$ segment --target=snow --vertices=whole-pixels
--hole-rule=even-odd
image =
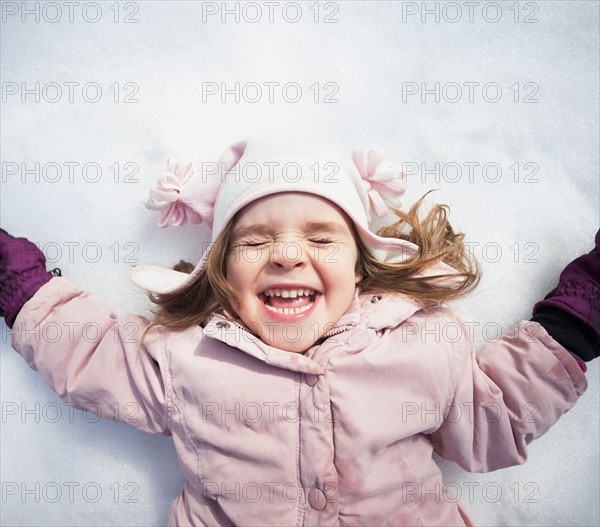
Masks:
[[[252,2],[143,2],[118,3],[3,2],[1,32],[2,120],[1,226],[13,234],[30,238],[42,247],[50,263],[80,287],[97,293],[119,314],[146,312],[150,304],[128,279],[132,263],[153,263],[171,266],[181,258],[196,261],[209,234],[202,225],[162,230],[155,226],[158,216],[141,206],[148,189],[161,174],[165,157],[213,160],[229,145],[249,135],[278,134],[309,127],[348,144],[385,150],[389,159],[403,163],[410,178],[405,203],[411,203],[432,187],[439,189],[428,202],[448,203],[452,225],[464,233],[485,274],[475,294],[453,306],[476,322],[474,337],[479,346],[530,314],[532,305],[554,286],[563,266],[592,247],[599,220],[599,4],[595,2],[367,2],[275,3],[270,22],[268,5]],[[151,436],[71,408],[61,402],[11,348],[8,328],[1,323],[1,524],[6,525],[165,525],[169,506],[184,482],[170,438]],[[528,462],[521,466],[487,474],[469,474],[442,460],[444,475],[478,525],[599,525],[599,360],[589,364],[587,393],[548,433],[530,446]]]

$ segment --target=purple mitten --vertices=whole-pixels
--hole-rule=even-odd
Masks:
[[[24,238],[14,238],[0,228],[0,309],[8,327],[12,329],[15,320],[23,305],[45,284],[55,275],[46,271],[45,263],[46,259],[42,252],[31,242]]]
[[[569,263],[561,273],[557,287],[542,300],[536,303],[533,309],[533,320],[543,325],[551,336],[565,347],[586,361],[591,360],[599,355],[600,347],[600,229],[595,236],[595,248],[589,253],[581,256]]]

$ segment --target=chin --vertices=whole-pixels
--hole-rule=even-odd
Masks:
[[[298,353],[303,353],[307,351],[314,343],[314,341],[308,341],[308,342],[304,339],[302,339],[297,342],[291,342],[288,340],[281,338],[268,343],[269,345],[287,352]]]

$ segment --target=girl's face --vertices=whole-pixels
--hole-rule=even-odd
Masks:
[[[240,304],[237,308],[237,316],[266,343],[277,348],[293,352],[304,352],[334,325],[348,308],[353,298],[356,284],[363,277],[355,273],[358,251],[352,231],[351,221],[339,207],[318,196],[296,192],[286,192],[258,199],[242,210],[235,226],[226,259],[226,274],[228,282],[239,296]]]

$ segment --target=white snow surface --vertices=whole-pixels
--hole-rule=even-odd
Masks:
[[[1,226],[13,235],[26,236],[43,248],[49,263],[80,287],[100,295],[119,315],[148,312],[149,302],[128,278],[132,263],[153,263],[172,267],[180,258],[196,261],[209,234],[204,226],[158,229],[157,214],[142,207],[149,188],[161,174],[165,157],[213,160],[229,145],[245,137],[309,129],[349,145],[380,149],[411,172],[404,202],[409,205],[430,188],[438,188],[429,201],[449,204],[451,225],[465,234],[483,268],[483,280],[474,295],[452,305],[476,323],[475,339],[478,347],[530,314],[533,304],[555,285],[560,271],[571,259],[591,250],[599,221],[599,2],[590,1],[442,3],[438,2],[276,2],[270,22],[268,6],[260,2],[83,2],[70,8],[63,2],[2,2],[1,47],[2,106],[1,148],[2,170]],[[9,526],[162,525],[183,481],[171,440],[68,409],[11,348],[9,329],[1,322],[1,524]],[[443,474],[479,526],[599,526],[599,360],[589,364],[587,393],[547,434],[531,444],[526,464],[487,474],[470,474],[442,459]],[[209,92],[213,87],[234,89],[239,82],[241,100]],[[224,7],[241,15],[221,18]]]

